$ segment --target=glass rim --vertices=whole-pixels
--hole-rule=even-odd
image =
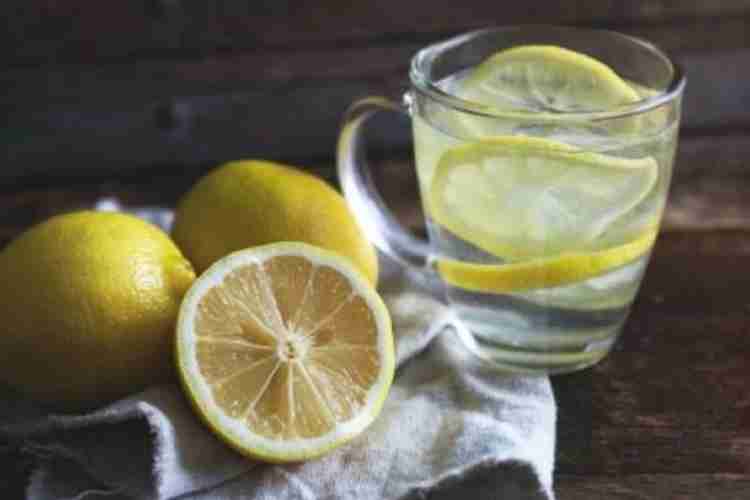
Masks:
[[[610,30],[571,27],[558,25],[528,24],[522,25],[488,28],[470,31],[431,44],[421,49],[412,57],[410,67],[410,79],[413,86],[421,93],[455,110],[487,118],[515,118],[551,121],[597,121],[617,119],[644,113],[659,107],[676,99],[682,94],[686,81],[682,67],[671,59],[664,51],[654,44],[640,38]],[[657,93],[632,103],[624,104],[605,109],[596,109],[580,111],[543,112],[535,111],[531,112],[514,110],[505,111],[458,97],[441,89],[432,79],[428,78],[425,70],[434,58],[434,55],[450,47],[454,47],[476,37],[488,34],[530,28],[564,30],[582,32],[600,33],[626,40],[630,43],[645,48],[665,61],[672,71],[672,79],[668,85]]]

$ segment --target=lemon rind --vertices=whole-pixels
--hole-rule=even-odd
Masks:
[[[343,258],[332,252],[299,242],[280,242],[232,253],[214,263],[198,278],[186,295],[179,313],[175,346],[177,363],[181,381],[191,403],[205,423],[227,444],[244,455],[265,461],[279,463],[300,461],[320,456],[357,436],[375,420],[385,402],[395,372],[395,358],[391,322],[386,306],[362,273]],[[278,255],[299,256],[309,259],[316,265],[327,265],[342,273],[349,281],[353,289],[367,304],[373,312],[379,334],[377,349],[383,366],[368,393],[365,405],[358,415],[343,424],[338,424],[331,432],[312,439],[274,440],[254,433],[247,426],[225,414],[215,402],[209,387],[200,375],[196,354],[192,323],[199,301],[205,292],[222,281],[225,276],[239,265],[261,262]]]

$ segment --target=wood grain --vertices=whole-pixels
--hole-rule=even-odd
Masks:
[[[475,2],[470,9],[463,4],[442,0],[405,2],[386,0],[375,3],[334,0],[323,3],[306,3],[303,7],[290,2],[252,2],[228,1],[207,3],[199,0],[139,0],[109,4],[88,0],[58,2],[8,0],[0,7],[5,26],[0,32],[0,46],[6,50],[9,63],[16,65],[68,62],[88,62],[144,57],[156,57],[276,47],[283,48],[305,46],[339,47],[376,41],[422,40],[479,27],[527,23],[574,24],[615,27],[736,17],[750,13],[750,3],[746,0],[687,1],[641,0],[629,2],[580,0],[568,2]],[[711,33],[721,39],[721,31]]]
[[[558,476],[556,489],[559,500],[718,500],[744,500],[750,497],[750,475],[740,474],[631,474],[620,476],[599,476],[589,475],[585,476],[565,475]]]
[[[750,401],[746,389],[746,378],[750,368],[750,303],[745,294],[737,292],[750,286],[750,274],[742,271],[750,268],[750,231],[691,231],[663,233],[657,243],[637,300],[615,351],[601,363],[588,371],[552,378],[559,409],[558,440],[558,471],[565,474],[702,473],[750,473]]]
[[[350,103],[369,94],[397,95],[405,87],[406,65],[411,48],[369,48],[346,51],[300,53],[288,58],[266,53],[241,55],[186,62],[144,62],[112,65],[91,69],[84,67],[8,71],[0,75],[1,85],[9,89],[0,98],[0,110],[6,111],[6,126],[0,134],[5,166],[0,172],[0,183],[62,171],[112,172],[158,164],[196,165],[246,157],[281,159],[328,157],[333,153],[342,117]],[[684,128],[710,132],[712,128],[743,130],[750,128],[750,87],[741,83],[750,80],[750,49],[731,52],[688,54],[681,58],[690,82],[684,102]],[[410,133],[405,120],[390,122],[378,131],[395,147],[407,147]]]

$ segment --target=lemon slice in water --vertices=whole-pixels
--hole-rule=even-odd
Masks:
[[[557,46],[547,45],[526,45],[503,50],[490,57],[453,85],[453,90],[457,96],[481,105],[490,113],[502,112],[502,117],[467,114],[457,115],[453,121],[462,133],[477,137],[508,134],[528,120],[531,112],[535,124],[544,123],[559,123],[562,113],[569,113],[611,110],[623,105],[635,103],[643,98],[637,90],[605,64],[587,55]],[[627,116],[605,122],[608,132],[621,136],[637,132],[641,127],[641,116]],[[566,115],[566,127],[579,129],[584,135],[592,125],[581,122],[575,123],[570,121],[571,115]]]
[[[613,238],[603,238],[608,227],[639,204],[655,186],[659,168],[653,158],[628,159],[587,152],[565,144],[547,139],[516,136],[502,136],[449,149],[439,160],[427,198],[428,211],[433,220],[462,239],[489,253],[507,260],[519,260],[538,257],[552,257],[565,252],[601,249],[601,244],[608,244]]]
[[[657,204],[642,203],[654,190],[658,180],[658,163],[651,157],[626,158],[589,151],[623,150],[627,145],[622,133],[636,133],[641,127],[639,116],[628,116],[599,125],[576,120],[571,114],[561,123],[561,114],[609,110],[641,100],[637,90],[603,63],[587,55],[552,45],[517,46],[494,54],[462,78],[450,82],[456,95],[484,106],[491,115],[460,113],[447,123],[457,136],[477,142],[442,147],[427,181],[426,209],[433,221],[462,240],[502,260],[502,264],[481,264],[441,258],[436,266],[448,283],[468,290],[495,293],[511,293],[578,283],[632,262],[650,249],[656,234]]]
[[[277,243],[231,254],[215,263],[194,283],[183,302],[178,321],[176,346],[178,369],[188,396],[210,428],[234,448],[249,456],[273,462],[291,462],[319,456],[360,433],[375,419],[387,395],[394,373],[394,349],[389,315],[382,301],[363,275],[341,256],[302,243]]]
[[[602,110],[639,101],[640,95],[608,66],[587,55],[553,45],[526,45],[512,48],[496,53],[473,70],[461,87],[462,97],[497,108],[555,112],[573,112]]]
[[[656,238],[657,230],[646,230],[642,235],[627,243],[599,251],[585,252],[567,252],[551,258],[536,259],[524,262],[501,265],[486,265],[448,259],[437,260],[437,270],[444,280],[453,286],[480,293],[512,293],[559,286],[578,282],[592,278],[620,267],[636,260],[649,250]]]

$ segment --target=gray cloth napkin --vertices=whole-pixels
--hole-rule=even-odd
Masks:
[[[483,366],[462,348],[454,330],[452,313],[391,261],[382,260],[380,290],[392,315],[397,349],[398,371],[386,404],[376,422],[358,438],[320,459],[294,465],[271,465],[254,462],[233,452],[215,437],[195,417],[177,386],[157,386],[86,415],[47,415],[30,403],[0,392],[0,435],[22,443],[22,449],[38,459],[26,490],[29,500],[101,498],[173,499],[356,499],[453,498],[462,493],[471,493],[471,498],[552,499],[556,408],[548,378],[502,375]],[[134,212],[166,227],[172,222],[169,212],[149,209]],[[114,200],[103,200],[98,209],[120,209]]]

